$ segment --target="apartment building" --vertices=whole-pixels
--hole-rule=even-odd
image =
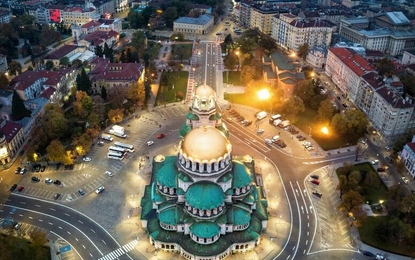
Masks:
[[[404,147],[401,153],[401,157],[403,160],[405,167],[408,171],[409,175],[413,178],[411,179],[415,179],[415,136],[414,136],[411,143],[407,143]]]
[[[300,18],[291,14],[280,14],[273,17],[272,30],[271,37],[276,40],[279,45],[287,49],[297,51],[301,45],[307,43],[311,49],[316,46],[326,47],[330,45],[332,37],[332,34],[335,28],[334,24],[328,21],[322,20],[308,20]]]
[[[18,152],[22,147],[24,142],[24,138],[23,127],[19,124],[10,121],[2,120],[0,123],[0,165],[4,165],[12,161],[12,159]]]
[[[413,48],[415,47],[415,31],[411,26],[410,22],[402,12],[386,12],[386,13],[373,17],[373,23],[374,29],[369,29],[369,21],[367,18],[355,19],[357,18],[349,19],[342,19],[339,32],[341,36],[353,42],[359,43],[363,46],[368,49],[381,51],[393,56],[399,55],[403,54],[404,49]]]
[[[73,25],[71,24],[81,25],[87,23],[92,20],[97,20],[100,18],[100,14],[97,12],[95,7],[89,6],[84,7],[86,8],[76,7],[69,7],[65,8],[62,12],[62,20],[64,21],[65,25]]]
[[[275,15],[279,13],[279,12],[278,8],[267,5],[252,5],[250,11],[250,18],[248,27],[253,28],[258,28],[262,33],[270,35],[272,30],[271,25],[272,27],[272,20]]]

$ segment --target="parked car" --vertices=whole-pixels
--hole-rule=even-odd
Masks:
[[[56,200],[62,195],[59,193],[55,193],[53,197],[54,199],[55,200]]]
[[[84,194],[85,196],[85,192],[81,189],[80,190],[79,188],[78,193],[83,196]]]
[[[13,184],[10,189],[10,192],[12,192],[17,188],[17,184]]]
[[[21,173],[22,175],[26,172],[26,168],[24,167],[22,167],[20,171],[20,175]]]
[[[373,257],[374,257],[376,256],[372,253],[368,251],[361,251],[362,254],[366,256]]]
[[[97,146],[103,146],[104,144],[104,142],[103,141],[99,141],[97,144],[99,145]]]
[[[90,162],[92,159],[89,157],[84,157],[83,160],[85,162]]]
[[[53,180],[49,178],[46,178],[45,181],[45,183],[49,183],[47,184],[53,183]]]
[[[278,135],[276,135],[272,137],[272,141],[275,142],[280,139],[280,136]]]
[[[60,180],[56,180],[52,183],[56,185],[61,185],[61,181]]]
[[[41,166],[40,169],[41,172],[44,172],[46,168],[46,166]]]
[[[320,181],[315,179],[313,179],[310,181],[312,184],[319,185],[320,183]]]
[[[312,194],[320,198],[322,197],[322,193],[321,193],[317,191],[313,191]]]
[[[25,186],[19,186],[18,189],[19,192],[23,191],[24,187]]]
[[[273,141],[270,139],[265,139],[265,143],[270,144],[268,145],[272,144]]]
[[[258,130],[257,128],[257,133],[263,133],[264,131],[264,129],[259,128]]]
[[[297,139],[300,141],[302,141],[307,140],[305,139],[307,138],[302,136]]]
[[[37,177],[32,177],[31,180],[35,182],[40,182],[40,179]]]
[[[22,224],[23,223],[18,223],[14,225],[14,229],[16,230],[20,229],[20,228]]]
[[[150,146],[154,144],[154,141],[147,141],[147,145]]]
[[[371,163],[373,165],[377,165],[379,161],[380,160],[372,160]]]
[[[391,157],[388,156],[384,158],[390,163],[393,163],[393,161]]]
[[[414,196],[415,194],[415,190],[411,190],[411,192]]]
[[[110,171],[107,171],[104,173],[110,177],[114,176],[113,175]]]
[[[378,169],[377,167],[377,172],[385,172],[385,168],[381,167],[379,167]]]
[[[101,186],[99,187],[95,190],[96,195],[97,194],[101,193],[105,188],[104,187],[104,186]]]
[[[401,177],[402,181],[406,184],[409,184],[409,180],[405,177]]]
[[[15,174],[20,174],[21,168],[22,167],[17,167],[15,171]]]
[[[319,175],[314,174],[310,176],[312,178],[318,180],[319,179]]]
[[[166,135],[163,133],[162,133],[158,135],[157,138],[158,139],[164,138]]]
[[[315,150],[314,149],[314,147],[312,146],[308,146],[305,148],[309,151]]]
[[[250,121],[246,121],[244,125],[247,126],[249,126],[254,122]]]

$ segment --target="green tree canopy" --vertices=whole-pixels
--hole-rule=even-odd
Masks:
[[[367,127],[368,121],[365,114],[359,110],[355,109],[346,110],[346,112],[337,114],[333,116],[332,120],[331,125],[337,132],[343,135],[351,136],[360,135],[366,131]]]
[[[131,40],[131,44],[139,54],[143,53],[144,49],[146,48],[146,44],[147,38],[143,31],[137,31],[133,33]]]
[[[24,102],[19,95],[16,90],[14,90],[12,100],[12,111],[13,117],[17,120],[19,120],[25,117],[30,117],[31,115],[31,111],[25,107]]]
[[[300,57],[304,60],[305,60],[307,55],[308,55],[309,51],[309,47],[308,43],[304,43],[304,44],[299,46],[298,55]]]
[[[292,122],[296,122],[299,114],[305,111],[305,107],[303,101],[300,97],[294,96],[293,96],[286,101],[283,108],[284,113],[288,119]]]
[[[57,139],[55,139],[48,145],[46,149],[49,160],[53,162],[59,162],[63,163],[64,161],[65,153],[65,149],[61,142]]]
[[[334,107],[332,103],[329,99],[325,99],[327,100],[322,101],[318,110],[318,117],[319,121],[326,122],[328,123],[332,121],[331,120],[333,116],[335,111]]]
[[[61,58],[59,62],[61,66],[63,66],[67,67],[69,65],[70,61],[69,57],[68,57],[64,56],[66,57]]]
[[[52,70],[54,68],[54,64],[53,61],[49,60],[47,62],[46,60],[45,67],[47,70]]]
[[[20,63],[16,61],[11,61],[8,66],[8,68],[10,75],[16,75],[21,73],[22,71],[22,67]]]

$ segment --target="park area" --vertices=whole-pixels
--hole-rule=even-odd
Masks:
[[[183,62],[185,60],[189,60],[192,54],[192,50],[193,44],[191,43],[183,43],[179,44],[172,44],[172,49],[170,57],[170,60],[176,60],[174,61],[180,60],[180,62]]]
[[[164,105],[168,103],[181,101],[185,98],[187,89],[188,73],[187,71],[164,71],[161,77],[159,88],[156,99],[155,105]]]

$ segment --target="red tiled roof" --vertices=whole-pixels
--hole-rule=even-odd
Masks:
[[[411,142],[413,143],[407,143],[408,147],[414,152],[415,152],[415,143]]]
[[[331,52],[339,58],[347,66],[356,74],[360,76],[364,75],[366,72],[375,70],[374,69],[374,67],[365,59],[354,51],[350,49],[346,48],[337,48],[333,47],[329,49],[329,52]]]
[[[93,41],[95,46],[96,45],[95,42],[98,40],[104,41],[111,38],[117,37],[119,34],[116,32],[112,30],[108,31],[96,31],[85,36],[84,40],[91,42]]]
[[[113,24],[115,20],[113,19],[107,19],[101,18],[96,22],[99,22],[101,24],[109,25]]]
[[[96,64],[95,68],[91,71],[90,75],[93,82],[101,80],[110,81],[122,81],[126,82],[137,81],[141,75],[144,68],[143,64],[137,63],[109,63],[105,60]]]
[[[48,88],[41,93],[40,96],[41,97],[48,99],[50,99],[50,98],[56,91],[57,90],[53,87],[50,87]]]
[[[45,56],[44,59],[60,59],[64,57],[69,53],[77,49],[78,47],[74,45],[65,45],[60,48]]]
[[[89,28],[87,29],[91,28],[96,27],[102,24],[93,20],[91,20],[91,21],[81,26],[83,27],[80,28]]]
[[[402,97],[398,96],[392,91],[385,87],[376,90],[378,94],[386,100],[392,107],[397,108],[408,108],[414,106],[409,102],[405,101]]]
[[[380,76],[375,72],[369,72],[362,76],[362,77],[372,88],[376,90],[377,88],[385,86],[382,80],[382,77]]]
[[[40,73],[34,71],[26,70],[16,77],[10,82],[9,87],[12,89],[24,91],[24,90],[32,85],[38,80],[42,78],[42,75],[41,77]]]
[[[6,121],[5,125],[1,128],[1,130],[4,135],[6,139],[7,143],[10,143],[18,132],[22,127],[22,125],[10,121]]]
[[[287,17],[290,18],[296,18],[297,16],[290,13],[285,13],[287,14],[282,14],[282,15]]]
[[[366,56],[370,56],[374,57],[373,56],[383,57],[386,55],[382,52],[377,50],[367,50],[366,48],[365,53],[366,51]]]
[[[84,11],[82,8],[78,7],[68,7],[63,10],[66,12],[79,12],[83,13]]]

